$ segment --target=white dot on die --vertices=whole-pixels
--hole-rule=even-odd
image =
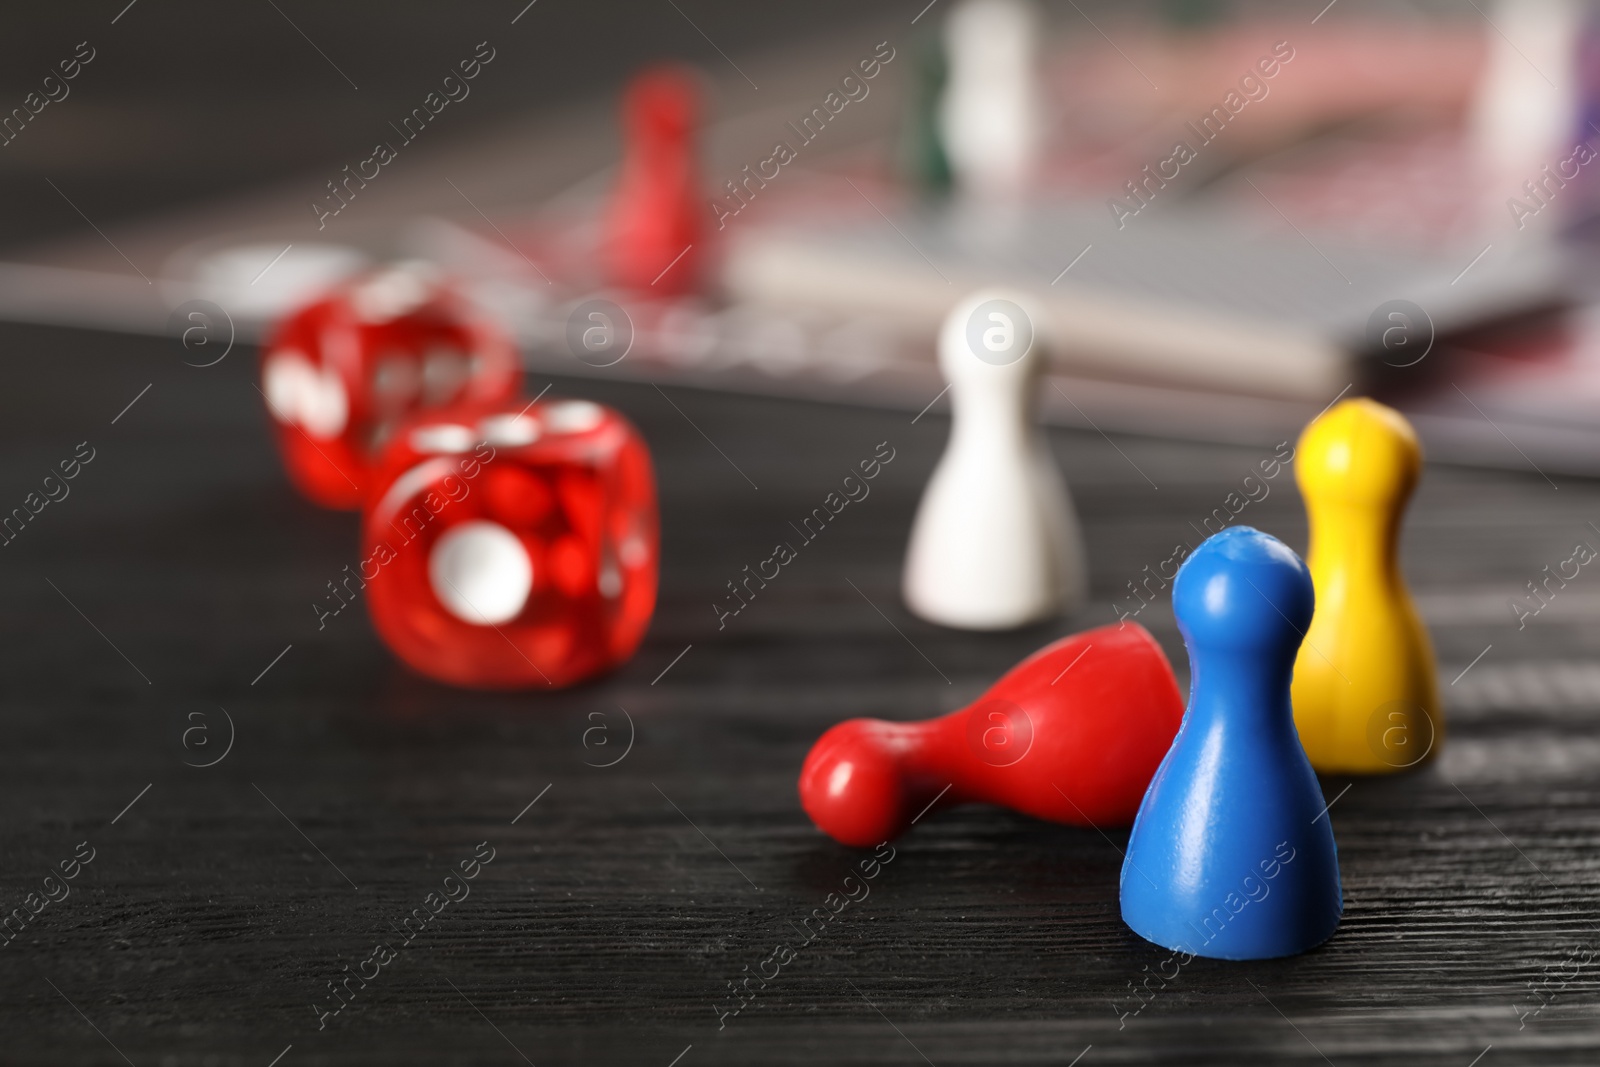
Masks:
[[[301,397],[314,387],[315,372],[304,355],[297,350],[286,350],[270,355],[263,369],[264,392],[271,413],[281,422],[298,422]]]
[[[537,440],[541,432],[538,424],[532,418],[519,414],[517,415],[497,415],[484,419],[480,424],[480,431],[487,442],[495,446],[514,447],[529,444]]]
[[[551,405],[544,414],[544,422],[555,433],[579,433],[594,429],[603,421],[604,415],[603,409],[599,405],[586,401],[567,401]]]
[[[644,540],[636,534],[630,534],[620,544],[618,550],[619,557],[622,563],[630,568],[639,566],[646,562],[650,553]]]
[[[409,434],[409,442],[412,448],[419,452],[438,453],[462,453],[471,449],[474,441],[472,431],[461,425],[448,423],[418,427]]]
[[[299,417],[302,424],[311,436],[326,439],[338,437],[343,431],[348,421],[348,397],[339,376],[331,370],[325,370],[321,375],[313,375],[309,382],[309,388],[301,394]]]
[[[453,349],[440,348],[429,352],[424,359],[422,376],[424,397],[429,404],[443,403],[456,395],[467,380],[470,373],[467,356]]]
[[[413,398],[421,389],[420,374],[414,357],[407,353],[396,352],[385,355],[375,366],[371,376],[372,388],[380,402],[390,406],[398,406]]]
[[[263,390],[272,413],[279,421],[300,424],[313,436],[330,440],[343,432],[348,420],[348,397],[339,376],[332,370],[317,371],[301,351],[286,350],[270,356],[263,368]]]
[[[494,522],[476,520],[451,528],[434,543],[429,559],[429,577],[435,596],[448,611],[466,623],[492,625],[510,621],[520,614],[532,590],[533,574],[531,561],[521,542],[511,531]]]
[[[613,559],[608,556],[603,560],[597,578],[597,588],[602,595],[608,599],[615,599],[622,592],[623,582],[621,573]]]

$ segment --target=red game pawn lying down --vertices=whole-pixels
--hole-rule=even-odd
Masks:
[[[1016,665],[973,705],[940,718],[907,724],[862,718],[841,723],[824,734],[807,757],[798,784],[803,807],[818,827],[843,844],[865,848],[898,836],[931,805],[937,809],[970,802],[992,803],[1053,822],[1099,827],[1129,825],[1180,724],[1185,706],[1167,659],[1150,633],[1136,623],[1124,623],[1062,638]]]

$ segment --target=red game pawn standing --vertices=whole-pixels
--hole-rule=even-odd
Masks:
[[[973,705],[940,718],[907,724],[860,718],[835,725],[812,747],[798,782],[803,806],[817,826],[843,844],[865,848],[896,837],[930,810],[974,801],[996,804],[1046,820],[1088,827],[1124,826],[1132,822],[1147,787],[1178,730],[1185,706],[1167,660],[1150,633],[1134,622],[1062,638],[1015,666]]]
[[[471,688],[506,689],[567,686],[626,661],[641,641],[653,611],[658,575],[658,519],[654,478],[647,446],[619,413],[583,400],[559,400],[525,405],[520,400],[488,409],[466,407],[419,418],[402,427],[382,459],[377,484],[364,514],[361,576],[368,584],[368,606],[375,628],[390,649],[414,669],[439,681]]]
[[[290,480],[311,501],[328,508],[353,509],[362,506],[376,457],[402,419],[420,410],[461,402],[492,403],[518,395],[522,374],[515,349],[507,337],[424,264],[400,264],[346,282],[283,321],[264,350],[261,388]]]
[[[708,208],[700,193],[695,140],[699,119],[699,94],[693,77],[688,71],[666,67],[647,70],[632,81],[623,100],[624,149],[620,176],[607,217],[605,257],[611,282],[621,287],[670,295],[693,290],[698,283],[704,242],[703,227]]]

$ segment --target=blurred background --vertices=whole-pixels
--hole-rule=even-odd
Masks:
[[[1595,1063],[1595,976],[1563,986],[1592,930],[1600,759],[1600,592],[1578,584],[1547,605],[1535,589],[1588,541],[1600,458],[1600,345],[1596,339],[1600,22],[1576,0],[1169,2],[574,0],[314,5],[307,0],[97,0],[89,5],[12,5],[0,44],[0,333],[9,360],[1,471],[16,508],[67,455],[99,453],[68,503],[45,510],[0,572],[8,744],[0,755],[11,907],[81,839],[103,849],[78,891],[30,925],[0,988],[9,1062],[274,1063],[520,1062],[628,1063],[1075,1062],[1210,1063]],[[1410,417],[1432,461],[1405,524],[1404,569],[1436,647],[1451,740],[1422,772],[1325,784],[1348,899],[1347,930],[1317,954],[1258,966],[1195,962],[1157,1008],[1125,1028],[1120,1005],[1164,957],[1120,921],[1118,837],[969,807],[922,822],[870,903],[723,1035],[725,992],[836,887],[852,860],[811,826],[794,791],[804,752],[842,716],[922,719],[963,706],[1044,641],[1136,611],[1187,680],[1181,639],[1164,594],[1145,605],[1135,587],[1320,410],[1365,394]],[[661,484],[661,597],[639,654],[602,680],[554,693],[470,692],[427,681],[387,652],[363,604],[324,620],[336,580],[360,560],[354,518],[297,499],[275,448],[255,343],[339,278],[396,259],[434,263],[507,327],[529,372],[524,393],[595,399],[627,415],[649,443]],[[907,531],[949,433],[933,335],[950,305],[996,282],[1023,293],[1052,361],[1038,400],[1089,542],[1093,601],[1076,615],[1007,633],[971,634],[915,619],[899,600]],[[504,845],[481,894],[336,1027],[305,1009],[474,842]],[[900,457],[855,510],[737,622],[722,626],[725,591],[882,440]],[[1287,473],[1240,518],[1303,549],[1306,513]],[[665,62],[681,75],[644,106],[637,78]]]
[[[235,10],[122,2],[89,9],[18,11],[0,46],[6,107],[0,261],[0,318],[153,334],[169,333],[202,300],[217,331],[249,340],[332,281],[378,260],[425,259],[446,268],[513,329],[532,368],[922,410],[941,393],[930,338],[948,306],[978,284],[1007,283],[1033,296],[1056,372],[1041,404],[1056,424],[1253,445],[1282,439],[1345,391],[1370,391],[1408,412],[1437,460],[1589,474],[1600,469],[1590,295],[1600,68],[1595,19],[1578,0],[1465,3],[926,3],[748,8],[722,2],[342,7],[329,11],[273,0]],[[603,253],[629,143],[618,109],[624,85],[644,67],[667,61],[693,69],[699,96],[684,147],[703,209],[690,258],[663,285],[619,284]],[[573,309],[598,297],[621,309],[624,358],[593,359],[570,343]],[[404,124],[478,48],[494,59],[421,129]],[[380,141],[399,147],[370,182],[354,177]]]

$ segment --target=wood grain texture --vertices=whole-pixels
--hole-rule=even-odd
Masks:
[[[316,511],[291,495],[271,450],[247,349],[206,370],[184,366],[174,343],[6,326],[7,388],[0,397],[0,509],[10,509],[85,439],[96,457],[0,554],[5,743],[0,746],[0,905],[11,910],[85,839],[96,857],[0,954],[1,1060],[10,1063],[260,1065],[357,1064],[798,1063],[1280,1064],[1473,1064],[1588,1064],[1600,1060],[1596,835],[1600,835],[1599,579],[1586,571],[1520,632],[1506,599],[1600,522],[1600,492],[1589,482],[1431,468],[1405,535],[1405,564],[1437,643],[1452,732],[1439,760],[1410,776],[1325,782],[1344,873],[1346,920],[1330,944],[1299,959],[1247,964],[1194,960],[1135,1016],[1131,988],[1168,957],[1120,924],[1116,890],[1124,833],[1056,827],[976,807],[921,822],[874,881],[724,1029],[728,985],[786,943],[861,857],[820,837],[799,810],[794,781],[807,746],[831,723],[856,714],[918,719],[960,706],[1047,638],[1114,619],[1110,604],[1144,565],[1164,559],[1276,443],[1252,451],[1062,433],[1052,441],[1077,498],[1094,570],[1094,604],[1080,617],[1010,635],[965,635],[918,623],[898,604],[898,569],[911,513],[948,430],[939,408],[923,416],[666,389],[585,381],[554,386],[616,405],[643,429],[658,461],[665,535],[662,601],[644,648],[616,675],[558,695],[454,692],[408,674],[377,643],[358,603],[318,628],[311,605],[355,554],[355,518]],[[883,440],[896,451],[866,500],[851,505],[721,631],[711,602]],[[342,965],[363,960],[483,840],[496,858],[323,1030],[313,1009]],[[1304,548],[1304,519],[1288,470],[1239,517]],[[1141,613],[1187,678],[1169,609],[1158,602]],[[237,728],[232,751],[209,769],[227,734],[222,708]]]

